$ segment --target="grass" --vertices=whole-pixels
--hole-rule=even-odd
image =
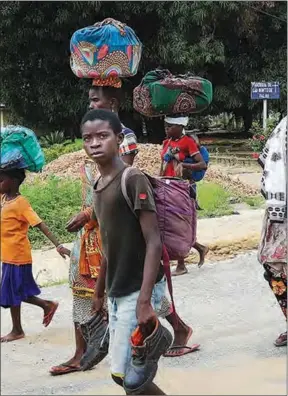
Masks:
[[[257,196],[253,197],[244,197],[243,201],[252,208],[255,209],[259,208],[263,206],[265,202],[264,198],[261,196]]]
[[[214,183],[206,182],[200,182],[197,186],[197,197],[199,206],[203,209],[197,212],[199,218],[209,218],[222,216],[226,215],[230,215],[233,213],[233,209],[229,202],[231,195],[229,192],[219,185]]]
[[[55,286],[59,286],[63,285],[68,284],[68,280],[66,279],[62,279],[64,280],[52,281],[44,282],[43,284],[37,285],[41,288],[43,288]]]
[[[34,180],[33,184],[24,184],[21,189],[21,194],[28,199],[33,208],[61,243],[73,241],[76,236],[65,231],[65,226],[68,220],[80,210],[81,206],[81,185],[80,180],[78,181],[66,179],[60,179],[55,177],[51,177],[43,181],[36,179]],[[39,248],[50,243],[45,236],[37,229],[29,229],[29,237],[33,248]]]

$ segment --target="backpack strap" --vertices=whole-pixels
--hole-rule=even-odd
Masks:
[[[171,299],[172,308],[173,320],[175,325],[178,326],[178,322],[177,318],[175,305],[174,301],[173,290],[172,280],[170,262],[169,255],[166,248],[165,244],[162,244],[162,257],[163,263],[164,273],[166,277],[168,289]]]
[[[97,185],[102,176],[100,175],[98,175],[95,180],[93,186],[93,188],[97,187]]]
[[[127,183],[128,175],[133,173],[133,168],[129,166],[127,167],[126,167],[122,174],[121,179],[121,190],[123,195],[125,199],[127,204],[134,215],[137,219],[137,216],[135,212],[134,211],[133,205],[128,195],[127,188]]]
[[[162,256],[164,273],[167,280],[167,284],[169,292],[171,298],[172,308],[173,319],[175,324],[177,325],[176,317],[176,312],[173,294],[173,290],[171,272],[169,255],[167,251],[166,247],[163,243],[162,246]],[[128,167],[123,171],[121,179],[121,190],[127,204],[131,210],[135,217],[137,217],[137,216],[134,211],[133,205],[128,195],[127,190],[127,181],[129,174],[133,174],[133,169],[132,167]]]

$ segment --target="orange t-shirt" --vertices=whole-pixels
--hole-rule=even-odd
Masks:
[[[18,197],[5,203],[1,211],[1,262],[18,265],[25,264],[32,264],[31,246],[28,237],[28,232],[29,226],[35,227],[42,222],[38,215],[34,212],[28,201],[23,196],[18,196]]]

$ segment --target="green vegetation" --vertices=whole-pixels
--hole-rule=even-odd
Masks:
[[[21,189],[21,193],[28,199],[34,209],[55,235],[56,235],[60,242],[72,242],[75,236],[65,231],[65,226],[68,220],[80,210],[81,206],[81,185],[80,181],[61,179],[55,177],[51,177],[43,181],[35,178],[33,184],[24,184]],[[33,248],[39,248],[50,243],[45,236],[37,229],[30,229],[30,238]]]
[[[260,196],[250,197],[245,197],[243,201],[252,208],[255,209],[256,209],[263,206],[265,202],[264,198],[263,197],[259,195]]]
[[[68,284],[68,280],[66,279],[62,279],[64,280],[54,281],[49,281],[39,285],[40,288],[43,288],[55,286],[59,286],[63,285]]]
[[[60,144],[54,144],[54,145],[47,148],[43,148],[43,149],[45,156],[46,162],[47,164],[52,161],[60,157],[61,155],[70,153],[81,150],[83,146],[83,144],[82,139],[76,139],[74,143],[70,141]]]
[[[60,130],[68,137],[79,134],[79,123],[87,107],[87,92],[91,82],[87,79],[79,79],[74,76],[69,65],[69,41],[74,31],[109,17],[118,19],[132,27],[143,44],[143,53],[138,74],[122,87],[129,99],[124,101],[122,120],[129,119],[130,127],[141,132],[142,118],[132,110],[132,91],[146,72],[160,65],[174,73],[190,72],[213,81],[213,101],[207,112],[199,117],[198,127],[205,128],[204,116],[227,112],[233,114],[237,124],[243,124],[246,131],[250,129],[252,122],[262,115],[262,102],[250,99],[250,81],[279,81],[281,88],[281,99],[269,102],[269,110],[276,110],[285,113],[287,105],[287,5],[285,1],[84,1],[37,2],[27,1],[1,1],[0,6],[0,30],[3,34],[0,43],[0,74],[2,79],[0,101],[6,104],[10,111],[9,116],[18,122],[37,130],[49,126],[49,130]],[[153,119],[147,129],[153,131],[149,137],[160,141],[163,136],[163,127],[157,127],[157,119]]]
[[[217,217],[219,216],[230,215],[233,213],[233,209],[229,202],[229,198],[232,196],[224,188],[217,184],[205,182],[200,182],[197,186],[197,191],[198,203],[202,210],[198,210],[198,218]]]

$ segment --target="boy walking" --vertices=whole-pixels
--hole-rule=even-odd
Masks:
[[[106,110],[92,110],[85,115],[81,125],[84,148],[89,157],[95,161],[101,175],[94,188],[94,215],[99,222],[104,256],[96,286],[93,305],[95,312],[101,311],[103,303],[105,286],[108,298],[111,368],[111,374],[114,381],[119,385],[125,385],[125,379],[131,356],[131,348],[130,339],[132,334],[139,325],[138,330],[144,338],[149,337],[159,323],[154,311],[160,308],[166,285],[163,268],[160,264],[162,251],[162,247],[152,189],[145,176],[139,170],[134,170],[126,182],[127,190],[134,208],[134,214],[127,204],[121,190],[121,178],[126,166],[119,156],[119,146],[123,140],[121,123],[116,115]],[[164,394],[155,384],[149,382],[142,394]]]

